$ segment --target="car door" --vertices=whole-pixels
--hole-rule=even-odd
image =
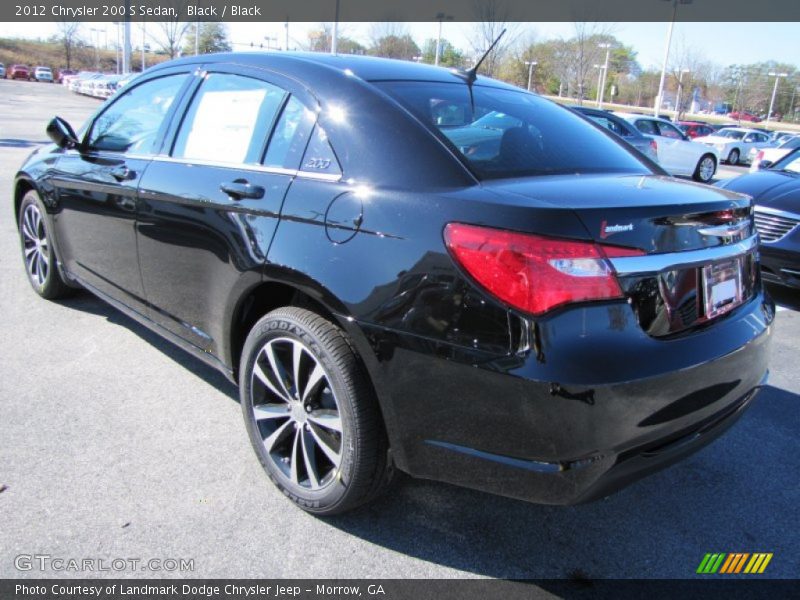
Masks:
[[[216,356],[221,356],[221,343],[226,339],[228,318],[241,291],[258,283],[287,189],[292,181],[317,113],[307,109],[278,76],[268,76],[261,71],[215,65],[204,73],[180,110],[185,111],[166,151],[154,160],[141,181],[141,207],[138,224],[139,260],[152,320],[197,347]]]
[[[135,228],[138,187],[169,121],[172,106],[189,80],[188,72],[174,72],[140,83],[116,99],[91,122],[79,148],[65,152],[58,160],[51,181],[60,207],[53,219],[61,255],[67,270],[98,291],[142,313],[146,312],[143,287],[138,265]]]
[[[702,152],[701,147],[697,144],[685,138],[686,137],[678,128],[671,124],[663,121],[656,121],[655,124],[659,133],[658,144],[660,149],[662,144],[666,146],[671,156],[672,167],[668,169],[671,173],[685,175],[689,175],[693,173],[699,160],[699,156]]]

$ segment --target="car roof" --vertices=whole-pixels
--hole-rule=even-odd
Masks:
[[[675,124],[668,120],[650,115],[642,114],[623,113],[619,112],[612,113],[620,117],[629,121],[636,120],[647,119],[655,121],[669,124],[674,126]]]
[[[194,64],[235,63],[241,65],[282,70],[299,79],[313,80],[315,74],[321,70],[338,72],[343,77],[356,77],[370,82],[383,81],[417,81],[455,83],[465,81],[453,73],[453,69],[408,61],[359,55],[306,52],[231,52],[187,57],[165,62],[147,69],[151,72],[184,64]],[[478,75],[476,85],[500,88],[521,92],[520,88],[489,78]]]

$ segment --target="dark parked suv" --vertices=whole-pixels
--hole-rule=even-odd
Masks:
[[[260,461],[273,482],[298,505],[319,515],[346,511],[383,490],[394,470],[538,502],[562,504],[591,500],[687,455],[719,435],[743,413],[765,377],[774,308],[761,289],[751,201],[744,195],[673,179],[618,138],[548,100],[473,73],[365,57],[250,53],[191,57],[152,67],[99,109],[77,136],[66,122],[55,118],[47,128],[55,144],[35,151],[15,177],[13,197],[27,273],[34,289],[45,298],[61,297],[76,286],[87,289],[238,382],[246,427]]]

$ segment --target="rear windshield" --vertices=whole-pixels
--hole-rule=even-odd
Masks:
[[[738,140],[743,138],[746,132],[734,130],[726,129],[719,132],[717,136],[722,137],[729,138]]]
[[[448,83],[404,82],[377,82],[375,83],[429,127],[436,135],[461,156],[475,174],[482,179],[505,178],[538,175],[617,172],[643,174],[652,173],[633,154],[573,112],[532,94],[474,85],[474,110],[470,100],[468,86],[461,82]]]

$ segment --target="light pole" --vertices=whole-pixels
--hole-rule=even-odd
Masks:
[[[596,64],[592,66],[598,70],[598,77],[596,97],[596,103],[599,109],[600,103],[600,91],[602,83],[603,69],[603,65]]]
[[[271,50],[272,48],[270,43],[274,41],[277,48],[278,37],[264,36],[264,40],[266,41],[267,45],[267,50]]]
[[[94,42],[95,48],[95,65],[97,70],[100,71],[99,50],[99,34],[101,30],[98,28],[89,28],[94,33],[95,43]]]
[[[331,45],[331,54],[337,54],[338,38],[339,7],[340,1],[336,0],[335,9],[335,18],[333,26]]]
[[[665,79],[668,62],[672,34],[677,11],[678,4],[691,4],[693,0],[665,0],[673,3],[673,9],[672,18],[669,25],[666,40],[662,70],[660,78],[659,88],[655,103],[654,112],[655,117],[659,117],[664,89]]]
[[[599,95],[598,108],[602,110],[602,106],[604,97],[604,91],[606,86],[611,44],[609,43],[599,43],[599,48],[606,50],[604,66],[602,72],[602,82],[600,86]]]
[[[788,73],[783,73],[769,72],[768,75],[775,78],[775,82],[772,93],[771,99],[767,116],[766,121],[767,126],[771,119],[774,103],[780,78],[788,77]]]
[[[675,108],[675,115],[676,121],[680,114],[680,103],[682,91],[682,75],[691,71],[688,69],[682,69],[679,74],[678,81],[678,87]]]
[[[435,17],[439,24],[438,27],[438,33],[435,50],[435,58],[434,65],[438,66],[440,62],[441,54],[442,25],[444,19],[449,21],[455,18],[451,15],[447,15],[444,13],[438,12]]]
[[[289,52],[289,22],[288,20],[284,23],[285,33],[285,51]]]
[[[116,73],[120,74],[121,70],[120,51],[121,51],[120,36],[120,22],[113,22],[116,32],[116,44],[115,51],[116,69]]]
[[[532,82],[532,77],[534,68],[538,63],[538,61],[525,61],[525,63],[528,67],[528,75],[527,90],[531,92]]]
[[[146,68],[146,21],[142,20],[142,37],[141,60],[141,71],[144,72]]]

